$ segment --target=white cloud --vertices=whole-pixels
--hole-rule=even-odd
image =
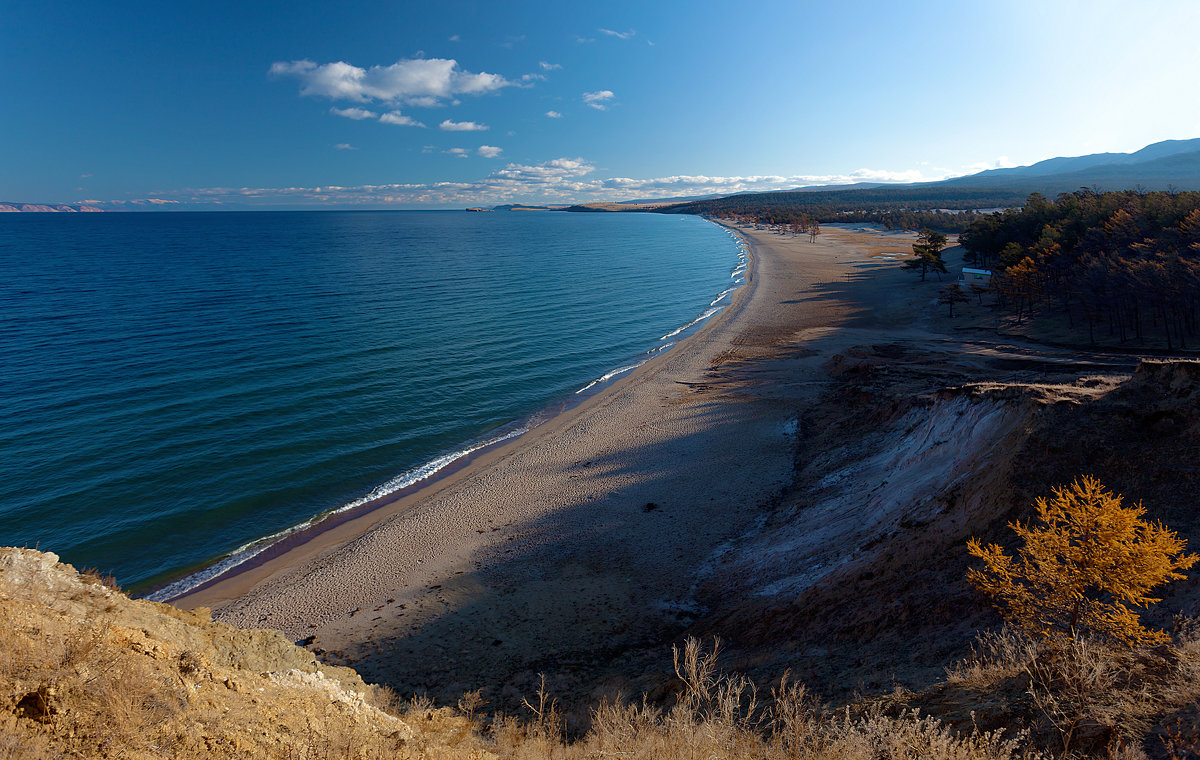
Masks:
[[[129,205],[136,206],[153,206],[176,205],[183,203],[181,200],[156,198],[146,198],[142,199],[114,200],[100,201],[102,200],[84,201],[93,205],[115,207],[120,207]],[[220,201],[213,201],[219,204]]]
[[[401,60],[388,66],[372,66],[366,69],[343,62],[320,64],[307,60],[273,63],[268,71],[272,76],[293,77],[302,81],[301,95],[326,97],[334,100],[399,102],[426,105],[459,95],[477,95],[495,91],[514,84],[503,76],[489,73],[474,73],[461,70],[454,59],[419,58]]]
[[[356,146],[346,143],[339,143],[334,145],[335,150],[357,150]]]
[[[592,92],[585,92],[582,96],[583,101],[589,106],[598,110],[607,110],[607,102],[612,100],[615,96],[613,92],[609,90],[603,90]]]
[[[339,116],[356,120],[372,119],[378,116],[376,113],[366,109],[355,107],[340,109],[335,107],[330,109],[330,113]]]
[[[83,179],[90,178],[94,175],[90,173],[79,174],[79,178]]]
[[[379,118],[380,123],[402,126],[407,126],[426,127],[423,123],[419,122],[408,116],[403,114],[399,111],[392,111],[382,114]]]
[[[477,153],[484,158],[495,158],[499,157],[503,150],[499,147],[485,145],[481,145],[477,150]]]
[[[449,41],[454,42],[459,42],[460,40],[460,36],[456,34],[448,38]]]
[[[550,63],[545,61],[540,61],[539,64],[540,68],[545,71],[559,70],[563,68],[561,64],[554,63]]]
[[[457,122],[447,119],[439,124],[439,129],[446,131],[485,131],[490,128],[486,125],[471,121]]]
[[[411,106],[417,107],[428,108],[440,107],[446,104],[437,98],[432,96],[418,96],[405,99],[405,103]],[[459,101],[453,101],[452,104],[457,105]]]
[[[554,110],[550,110],[545,113],[547,117],[556,119],[564,117],[561,113]]]
[[[623,40],[628,40],[636,35],[636,31],[632,29],[624,33],[604,28],[601,28],[597,30],[603,34]]]
[[[595,167],[585,159],[564,157],[537,164],[509,163],[481,178],[470,181],[372,185],[269,188],[211,188],[182,190],[168,195],[171,203],[273,207],[283,205],[399,207],[485,205],[512,202],[561,204],[596,201],[614,201],[704,195],[725,195],[753,191],[786,190],[805,186],[843,184],[858,182],[907,182],[943,179],[914,170],[859,169],[846,174],[812,175],[757,175],[735,176],[677,175],[653,178],[595,177]],[[476,151],[454,147],[443,152],[463,159],[475,155],[485,156],[493,146],[480,146]]]
[[[469,158],[469,151],[464,148],[459,147],[457,148],[451,148],[443,152],[457,157],[464,158]]]
[[[967,173],[976,173],[987,170],[1001,168],[1010,168],[1018,165],[1006,156],[1000,156],[992,161],[976,162],[965,166],[964,168]]]
[[[543,81],[547,79],[545,75],[533,73],[528,73],[521,76],[521,82],[525,83],[529,86],[533,86],[528,84],[535,81]]]

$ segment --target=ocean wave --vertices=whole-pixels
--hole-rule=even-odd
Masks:
[[[716,298],[710,303],[710,307],[715,306],[735,291],[737,287],[731,287],[726,289],[716,296]]]
[[[709,318],[725,307],[722,306],[716,306],[708,309],[695,319],[688,323],[676,329],[661,337],[660,340],[666,340],[677,335],[691,327]]]
[[[646,363],[648,359],[636,363],[615,369],[592,381],[587,385],[575,392],[576,395],[582,393],[600,383],[605,382],[619,375],[636,369]]]
[[[539,421],[531,420],[528,424],[461,449],[438,457],[417,467],[406,471],[371,490],[368,494],[329,511],[317,515],[299,524],[243,545],[212,565],[150,593],[144,598],[154,601],[165,602],[180,596],[197,587],[252,559],[279,541],[306,529],[327,517],[348,511],[416,484],[434,475],[449,465],[480,450],[520,436],[537,425]]]

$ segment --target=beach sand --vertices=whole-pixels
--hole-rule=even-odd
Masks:
[[[507,705],[535,690],[537,673],[551,674],[555,693],[588,696],[647,687],[650,683],[618,678],[622,658],[653,649],[668,653],[672,637],[698,614],[692,590],[725,545],[751,528],[787,490],[795,468],[797,411],[816,399],[826,380],[824,364],[835,352],[873,337],[919,331],[912,318],[935,295],[879,252],[908,250],[914,235],[871,234],[827,227],[815,243],[802,236],[736,227],[752,245],[747,285],[737,291],[731,305],[693,336],[580,405],[417,492],[335,528],[269,561],[174,601],[182,607],[212,607],[215,618],[241,626],[277,628],[335,662],[353,664],[367,680],[390,684],[403,696],[424,692],[443,703],[471,689],[483,688],[492,705]]]

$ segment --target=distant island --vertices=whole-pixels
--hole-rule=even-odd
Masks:
[[[12,202],[0,202],[0,213],[31,213],[42,213],[103,212],[103,209],[91,205],[43,204]]]

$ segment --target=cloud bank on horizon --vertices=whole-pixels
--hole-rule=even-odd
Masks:
[[[52,204],[107,197],[115,208],[154,198],[196,205],[407,207],[608,200],[782,189],[813,184],[931,180],[1047,158],[1139,149],[1156,141],[1200,135],[1200,100],[1186,97],[1200,72],[1193,39],[1200,17],[1196,0],[990,3],[749,3],[732,12],[714,0],[624,4],[570,4],[541,0],[513,5],[450,0],[430,5],[381,0],[335,14],[300,13],[281,0],[227,8],[190,4],[80,6],[70,13],[32,2],[5,8],[11,34],[0,47],[0,64],[9,76],[4,141],[0,141],[0,198]],[[1112,93],[1133,92],[1154,108],[1112,109]],[[566,160],[588,167],[578,176],[561,175]]]
[[[331,204],[372,208],[445,207],[514,203],[555,204],[634,200],[793,189],[797,187],[865,182],[920,182],[946,178],[948,173],[928,175],[916,170],[900,172],[865,168],[841,175],[743,176],[697,176],[683,175],[653,178],[595,177],[596,167],[584,158],[560,158],[534,165],[511,163],[476,180],[460,182],[400,183],[349,186],[205,188],[155,193],[175,204],[239,207],[246,206],[325,206]],[[485,158],[498,158],[502,148],[482,144],[473,152]],[[88,201],[114,207],[143,204],[139,201]],[[461,158],[470,158],[471,150],[458,147],[443,152]]]

